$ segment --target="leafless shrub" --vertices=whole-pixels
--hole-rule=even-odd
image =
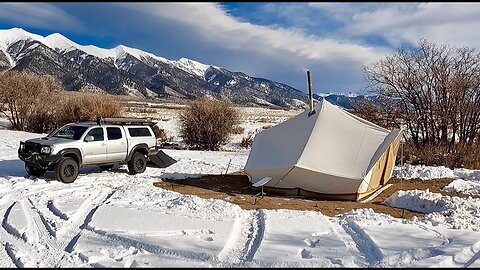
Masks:
[[[93,121],[100,117],[117,117],[122,116],[122,112],[120,104],[112,97],[106,94],[86,93],[77,92],[73,93],[69,93],[65,95],[61,102],[60,109],[57,118],[59,125],[61,125],[72,122]]]
[[[168,137],[164,129],[159,128],[156,124],[155,126],[152,127],[152,129],[154,133],[158,143],[160,144],[158,145],[162,145],[172,139]]]
[[[205,96],[199,98],[183,111],[180,115],[180,134],[188,148],[198,150],[217,150],[223,145],[227,143],[229,136],[232,132],[235,125],[237,125],[239,117],[237,110],[233,106],[231,102],[223,100],[218,100]]]

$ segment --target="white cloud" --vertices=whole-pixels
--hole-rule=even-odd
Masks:
[[[66,29],[71,30],[80,26],[80,23],[73,17],[62,10],[48,3],[0,3],[0,19],[18,24],[18,26],[29,26],[38,28],[55,29]]]
[[[204,38],[210,42],[219,43],[230,49],[256,52],[271,56],[280,55],[287,56],[291,59],[310,61],[324,61],[328,62],[342,60],[346,60],[360,64],[365,64],[384,55],[385,50],[364,44],[358,44],[344,40],[339,40],[314,36],[307,36],[304,32],[297,30],[257,25],[241,21],[229,15],[220,5],[213,3],[164,3],[150,4],[125,4],[132,8],[157,17],[165,18],[185,24],[203,34]]]
[[[354,4],[331,4],[316,3],[309,5],[329,12],[335,19],[344,23],[344,28],[338,32],[350,38],[362,38],[369,35],[383,36],[392,46],[397,47],[405,43],[416,44],[420,38],[425,38],[430,41],[438,43],[480,48],[480,37],[477,30],[480,23],[480,3],[388,3],[378,4],[374,3]]]
[[[117,42],[130,42],[132,46],[142,49],[149,49],[161,56],[166,51],[181,57],[185,56],[198,61],[225,67],[252,75],[279,81],[298,87],[304,85],[304,66],[322,78],[315,80],[330,88],[347,86],[351,89],[364,84],[361,66],[392,52],[399,46],[406,43],[416,44],[421,37],[434,42],[480,48],[480,36],[476,33],[480,22],[480,3],[282,3],[264,4],[254,17],[266,16],[261,24],[269,23],[268,16],[276,16],[278,22],[286,22],[290,28],[281,28],[276,25],[256,25],[244,19],[231,16],[219,3],[127,3],[97,4],[57,5],[50,3],[0,3],[0,20],[13,22],[21,26],[76,32],[83,26],[90,36],[98,36],[102,33]],[[376,45],[371,41],[379,37],[378,42],[387,41],[389,45]],[[307,34],[307,29],[315,31],[316,35]],[[302,8],[314,10],[306,13]]]

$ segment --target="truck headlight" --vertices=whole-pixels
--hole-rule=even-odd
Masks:
[[[42,145],[41,150],[40,152],[44,154],[50,154],[52,150],[50,146],[43,146]]]
[[[22,150],[23,152],[24,148],[24,144],[25,146],[24,142],[20,142],[20,150]]]

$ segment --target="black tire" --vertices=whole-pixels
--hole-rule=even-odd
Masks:
[[[77,177],[79,173],[79,166],[76,160],[72,158],[68,157],[62,157],[58,162],[55,167],[55,171],[54,169],[56,179],[64,183],[70,183],[74,182]]]
[[[112,169],[114,165],[101,165],[103,166],[99,166],[101,170],[106,171],[107,170],[111,170]]]
[[[146,158],[145,155],[138,151],[134,153],[132,157],[128,162],[128,169],[129,173],[133,175],[135,174],[142,173],[145,171],[147,164]]]
[[[45,174],[47,170],[45,169],[38,168],[25,164],[25,169],[28,174],[32,176],[40,177],[44,175]]]

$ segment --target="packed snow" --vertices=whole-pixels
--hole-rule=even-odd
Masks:
[[[457,192],[472,195],[480,195],[480,170],[472,170],[461,168],[450,169],[444,166],[432,166],[416,165],[414,166],[407,164],[403,166],[398,166],[394,168],[393,176],[405,179],[412,179],[417,178],[422,180],[426,180],[444,178],[451,178],[455,179],[453,182],[446,186],[443,190],[449,192]]]
[[[38,134],[6,130],[0,127],[0,212],[2,219],[0,230],[0,267],[432,267],[480,267],[479,199],[452,197],[421,190],[399,191],[386,200],[389,204],[425,213],[425,216],[408,220],[377,213],[367,207],[330,218],[318,211],[276,210],[243,210],[237,205],[221,200],[201,198],[155,187],[153,183],[166,178],[178,179],[205,174],[223,174],[242,170],[248,157],[248,150],[210,152],[165,149],[164,152],[179,161],[166,169],[148,167],[143,174],[129,175],[125,166],[115,166],[112,171],[101,171],[96,167],[82,168],[78,179],[73,184],[64,184],[55,180],[51,171],[41,178],[28,176],[16,154],[20,140],[42,136]],[[463,185],[473,183],[469,189],[475,189],[477,171],[453,170],[453,177],[462,177]],[[420,175],[415,173],[428,171],[411,166],[408,170],[396,167],[396,173],[402,170],[405,181]],[[444,169],[432,167],[429,170],[432,176],[444,175]],[[425,172],[423,180],[430,180]]]

